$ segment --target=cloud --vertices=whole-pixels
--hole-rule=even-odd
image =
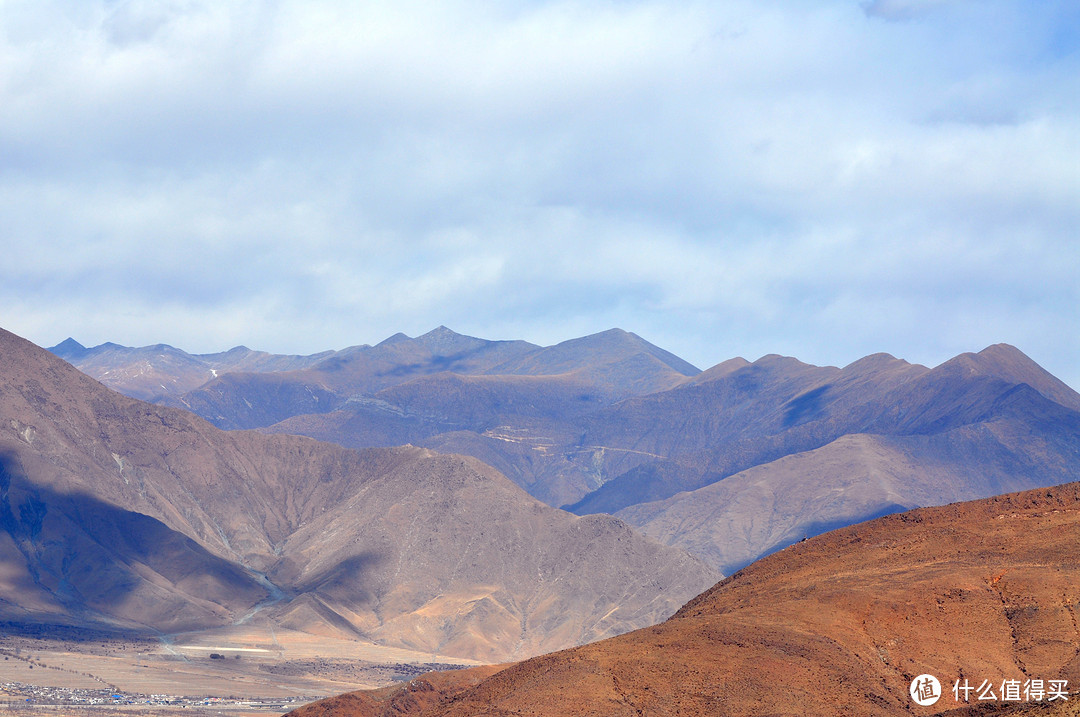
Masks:
[[[272,350],[308,353],[444,325],[483,336],[552,342],[619,324],[701,364],[776,351],[818,362],[843,363],[878,349],[928,363],[999,340],[1014,342],[1062,375],[1077,365],[1077,309],[1075,229],[1080,223],[1078,13],[1067,3],[815,0],[811,2],[480,2],[391,3],[152,0],[140,2],[13,1],[0,4],[0,221],[0,324],[45,344],[75,333],[82,342],[172,343],[191,350],[217,350],[241,343]]]

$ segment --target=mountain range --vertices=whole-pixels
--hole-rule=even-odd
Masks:
[[[801,538],[891,512],[1080,480],[1080,396],[1014,347],[1002,344],[958,356],[932,369],[878,353],[841,368],[815,366],[772,354],[752,362],[736,357],[703,371],[631,333],[616,329],[542,348],[522,341],[490,341],[464,336],[441,327],[415,339],[399,334],[377,344],[301,357],[261,356],[246,369],[231,369],[214,357],[247,355],[246,349],[188,358],[219,374],[194,389],[160,394],[157,401],[189,409],[223,428],[254,428],[266,433],[305,435],[355,449],[411,443],[441,452],[470,455],[497,469],[538,499],[578,514],[614,514],[660,542],[686,549],[726,574]],[[52,349],[92,375],[113,377],[115,388],[136,395],[146,382],[119,380],[122,376],[168,374],[173,349],[81,348],[71,340]]]
[[[298,358],[242,350],[195,356],[170,348],[83,347],[70,340],[51,350],[122,391],[154,398],[158,405],[120,396],[16,336],[0,334],[0,619],[107,625],[169,633],[262,621],[280,629],[356,639],[491,662],[532,659],[422,677],[381,691],[347,695],[304,707],[297,716],[608,714],[911,714],[908,688],[917,674],[936,674],[948,690],[953,680],[1080,680],[1079,608],[1080,396],[1017,349],[1000,343],[929,368],[877,353],[843,367],[813,366],[789,357],[733,358],[702,371],[631,333],[613,330],[547,347],[466,337],[442,327],[426,334]],[[934,713],[963,708],[947,691]],[[147,395],[150,378],[169,390]]]
[[[218,429],[190,412],[132,399],[110,390],[52,354],[8,332],[0,331],[0,621],[101,627],[154,636],[255,624],[486,661],[506,660],[578,644],[655,623],[719,577],[718,572],[682,551],[643,538],[620,519],[601,515],[578,517],[543,504],[478,459],[411,446],[354,450],[304,437]],[[164,349],[131,351],[84,349],[81,356],[103,368],[116,356],[164,356],[144,373],[101,368],[113,377],[134,381],[143,392],[145,376],[191,362]],[[232,351],[233,359],[263,368],[303,364],[305,360]],[[67,342],[57,352],[79,348]]]

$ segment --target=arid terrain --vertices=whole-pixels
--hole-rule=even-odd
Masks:
[[[1044,695],[1042,705],[1026,705],[1035,714],[1068,714],[1080,700],[1080,634],[1077,612],[1080,607],[1080,484],[1073,484],[892,515],[809,539],[762,559],[703,593],[662,624],[593,644],[527,660],[487,677],[466,671],[419,678],[396,688],[335,698],[296,710],[296,717],[346,717],[398,715],[850,715],[981,714],[1021,706],[1020,701],[956,701],[951,689],[958,681],[994,683],[1065,680],[1070,706],[1060,708]],[[911,681],[922,673],[938,676],[945,693],[933,707],[915,706],[908,692]]]
[[[121,633],[103,633],[70,628],[34,630],[8,623],[0,632],[0,714],[27,714],[33,711],[45,714],[108,714],[108,709],[123,709],[126,714],[151,713],[166,709],[184,710],[203,709],[212,714],[227,713],[278,714],[290,706],[351,689],[375,687],[409,678],[430,670],[462,665],[462,661],[448,662],[428,655],[351,640],[318,637],[289,630],[241,629],[177,635],[166,638],[127,638]]]
[[[109,709],[152,710],[148,695],[184,697],[168,709],[227,709],[207,697],[260,698],[228,709],[271,710],[281,701],[366,689],[299,709],[301,715],[911,714],[907,685],[919,673],[939,674],[948,688],[959,679],[1080,681],[1076,544],[1079,535],[1080,428],[1080,396],[1014,348],[999,344],[928,369],[879,353],[842,368],[809,366],[791,358],[731,359],[703,372],[634,335],[615,330],[549,347],[460,336],[442,327],[428,334],[304,357],[263,354],[246,349],[196,356],[165,346],[84,348],[71,340],[52,349],[140,400],[114,393],[53,355],[8,333],[0,334],[0,604],[10,709],[115,690]],[[71,629],[123,636],[82,640],[56,637]],[[989,701],[969,707],[945,700],[937,708],[990,710]]]

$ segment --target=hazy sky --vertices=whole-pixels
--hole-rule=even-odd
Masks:
[[[169,343],[197,353],[240,345],[280,352],[309,353],[447,326],[469,335],[553,343],[618,325],[705,368],[729,357],[783,353],[812,363],[842,365],[878,350],[929,365],[1001,341],[1012,343],[1080,389],[1080,4],[1074,0],[675,0],[457,1],[191,0],[0,0],[0,325],[45,346],[72,335],[83,343]]]

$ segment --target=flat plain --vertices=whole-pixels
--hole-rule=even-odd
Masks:
[[[70,632],[61,639],[0,633],[0,715],[134,715],[171,713],[218,715],[277,714],[318,698],[351,690],[379,687],[408,679],[424,672],[475,663],[401,649],[324,637],[256,625],[154,638],[120,639]]]

